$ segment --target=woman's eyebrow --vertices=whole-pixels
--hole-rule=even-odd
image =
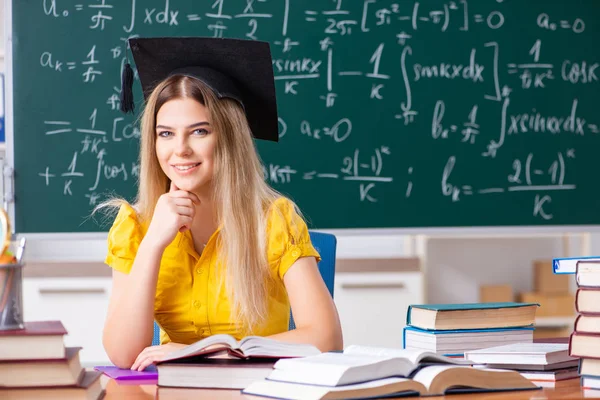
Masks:
[[[201,121],[203,122],[198,122],[190,125],[186,127],[186,129],[190,129],[201,126],[205,126],[210,125],[210,123],[206,121]],[[157,124],[156,129],[174,129],[174,128],[164,125],[158,125]]]

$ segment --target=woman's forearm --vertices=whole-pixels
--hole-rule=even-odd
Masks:
[[[158,275],[163,249],[142,240],[140,245],[130,273],[118,277],[118,282],[113,283],[113,291],[103,333],[103,341],[106,352],[113,363],[122,368],[129,368],[143,349],[151,345],[153,333],[152,326],[154,318],[154,304]]]

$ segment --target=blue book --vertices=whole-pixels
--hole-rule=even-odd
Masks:
[[[534,327],[495,328],[493,329],[471,329],[449,330],[440,331],[419,329],[419,328],[408,326],[403,329],[403,348],[434,352],[446,356],[463,356],[465,351],[469,351],[498,346],[519,343],[531,343],[533,340],[533,335]]]
[[[410,305],[408,309],[406,323],[411,326],[427,330],[485,329],[492,328],[504,328],[532,326],[535,321],[535,313],[540,304],[531,303],[500,302],[502,303],[478,303]]]
[[[600,261],[600,257],[596,256],[585,256],[581,257],[575,257],[553,258],[553,272],[556,274],[574,274],[576,271],[576,266],[578,261]]]

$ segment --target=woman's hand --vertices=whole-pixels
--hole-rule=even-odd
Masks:
[[[177,343],[168,343],[164,345],[151,346],[144,349],[138,356],[133,364],[130,369],[132,370],[143,371],[147,367],[153,364],[154,362],[159,360],[169,353],[187,346],[188,345]]]
[[[159,247],[166,248],[174,239],[178,232],[183,232],[190,229],[195,213],[195,206],[201,202],[196,195],[190,192],[178,189],[172,181],[170,191],[162,195],[157,202],[152,219],[146,237]]]

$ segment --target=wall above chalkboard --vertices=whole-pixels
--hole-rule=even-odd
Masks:
[[[135,117],[121,115],[118,104],[121,69],[126,60],[125,39],[135,36],[201,36],[232,37],[270,41],[278,98],[280,143],[257,143],[269,183],[298,202],[312,228],[353,228],[600,225],[600,194],[596,169],[600,146],[599,75],[600,10],[592,0],[471,1],[229,0],[206,1],[137,0],[11,0],[12,86],[13,132],[9,132],[8,143],[14,147],[15,222],[17,232],[79,232],[108,230],[88,217],[93,207],[111,192],[132,199],[136,188],[139,131]],[[143,107],[140,87],[136,81],[136,113]]]

